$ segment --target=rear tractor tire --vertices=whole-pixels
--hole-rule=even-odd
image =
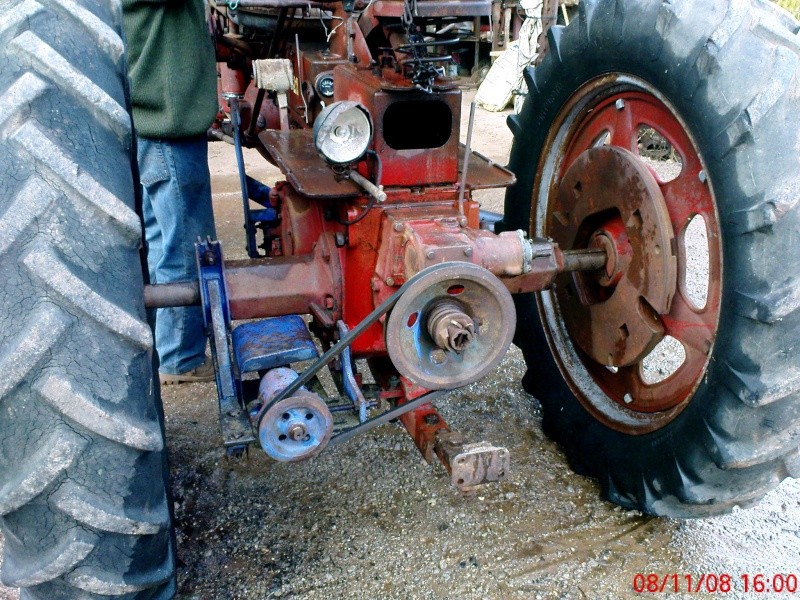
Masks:
[[[714,514],[753,503],[788,476],[800,476],[800,245],[797,241],[800,193],[800,41],[797,22],[766,0],[582,0],[578,17],[567,27],[553,27],[542,64],[527,72],[529,95],[520,114],[508,120],[515,137],[510,164],[520,182],[508,192],[502,229],[524,229],[537,236],[553,238],[565,249],[595,244],[597,235],[617,230],[616,247],[634,267],[612,282],[609,274],[562,276],[552,291],[517,298],[518,324],[516,340],[529,364],[523,386],[542,402],[545,431],[562,444],[575,470],[599,479],[604,497],[624,507],[663,516],[692,517]],[[595,215],[596,200],[581,191],[591,176],[625,192],[636,182],[649,191],[651,219],[622,202]],[[641,149],[641,140],[658,138],[670,149],[675,173],[667,174]],[[601,158],[625,167],[626,180],[621,171],[591,171]],[[629,295],[658,279],[659,301],[646,292]],[[668,233],[669,244],[656,244],[653,231]],[[676,364],[660,375],[653,367],[671,360]],[[622,289],[632,301],[617,302]]]
[[[175,594],[174,556],[161,406],[152,376],[152,335],[145,318],[140,248],[141,222],[135,211],[135,184],[131,160],[132,133],[126,90],[125,60],[119,3],[84,0],[0,1],[0,97],[4,108],[0,120],[0,385],[0,528],[5,542],[0,578],[4,585],[22,588],[22,599],[120,598],[142,600],[171,598]]]

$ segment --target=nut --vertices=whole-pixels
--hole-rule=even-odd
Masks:
[[[444,350],[438,348],[431,351],[430,355],[430,359],[434,364],[439,365],[445,362],[446,358],[446,354]]]
[[[292,440],[297,441],[301,441],[306,437],[307,433],[305,427],[301,424],[297,423],[292,425],[288,430],[288,435]]]

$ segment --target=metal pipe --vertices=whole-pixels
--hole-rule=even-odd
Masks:
[[[199,305],[201,301],[198,281],[186,281],[173,283],[144,285],[144,302],[146,308],[165,308],[170,307]]]
[[[298,91],[299,94],[303,102],[304,108],[304,119],[307,125],[310,124],[309,119],[309,110],[302,84],[304,80],[304,75],[302,67],[301,54],[299,38],[299,34],[295,32],[295,46],[297,63]]]
[[[607,258],[606,250],[601,249],[587,249],[583,250],[571,250],[563,251],[564,266],[563,270],[564,272],[597,270],[602,269],[606,266]]]
[[[466,188],[466,184],[471,148],[472,135],[474,126],[474,121],[476,106],[476,102],[473,100],[470,105],[470,113],[465,150],[460,183],[459,187],[458,206],[459,214],[462,218],[464,215],[464,200]]]
[[[280,9],[275,31],[270,41],[270,44],[267,53],[267,58],[273,58],[277,45],[277,40],[280,34],[283,30],[288,12],[288,7],[283,5]]]
[[[257,126],[258,117],[264,100],[266,90],[259,88],[251,115],[251,119],[247,130],[244,137],[249,140],[254,137]]]
[[[240,184],[244,220],[246,235],[246,250],[248,255],[252,258],[258,257],[258,249],[256,243],[256,236],[255,229],[249,215],[249,199],[247,191],[246,173],[243,155],[241,137],[242,138],[240,108],[240,97],[232,96],[228,99],[230,110],[231,120],[234,136],[234,145]]]
[[[351,170],[349,173],[349,178],[361,187],[365,191],[377,200],[378,203],[382,203],[386,201],[387,196],[382,187],[383,186],[377,186],[364,177],[355,170]]]
[[[486,210],[481,209],[479,212],[480,225],[480,229],[486,230],[494,232],[495,224],[503,219],[503,215],[501,213],[497,213]]]

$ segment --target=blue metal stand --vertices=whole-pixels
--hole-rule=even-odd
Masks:
[[[243,449],[256,439],[249,417],[241,402],[240,384],[231,359],[231,351],[229,339],[231,320],[224,279],[224,267],[220,242],[209,239],[199,241],[195,244],[198,267],[200,288],[205,328],[209,337],[218,393],[220,423],[225,447],[233,452]]]

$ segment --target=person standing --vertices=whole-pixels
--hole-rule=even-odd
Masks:
[[[123,0],[123,26],[127,40],[128,62],[134,127],[137,138],[137,158],[142,189],[145,235],[148,246],[147,260],[152,284],[197,279],[194,243],[198,237],[215,236],[208,165],[207,131],[217,112],[215,52],[207,27],[203,0]],[[202,313],[199,307],[159,308],[156,315],[155,342],[160,361],[159,377],[162,384],[209,381],[214,379],[213,365],[205,356],[206,342]]]

